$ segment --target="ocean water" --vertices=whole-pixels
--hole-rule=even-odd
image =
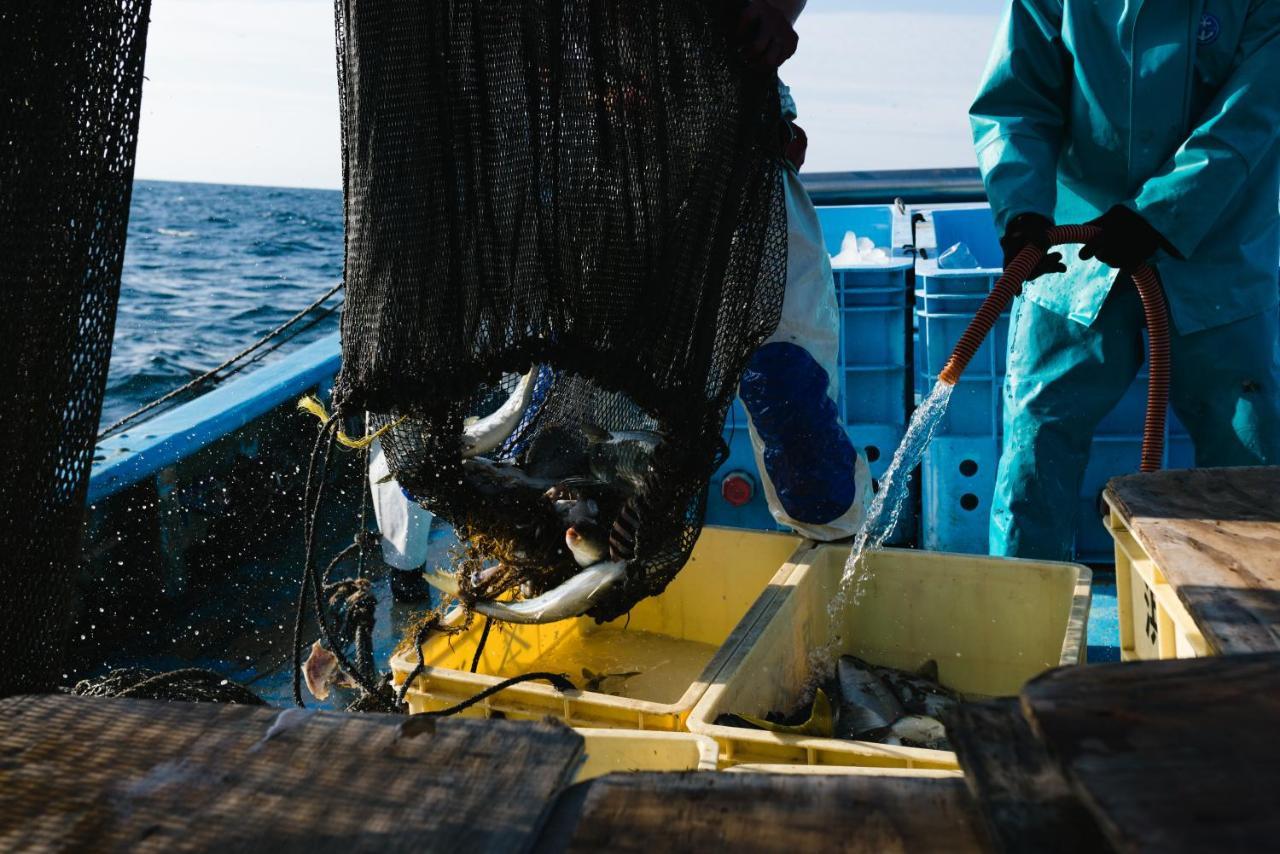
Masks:
[[[116,327],[101,425],[106,425],[210,369],[292,316],[341,280],[343,251],[342,195],[339,191],[309,190],[171,182],[137,181],[134,187]],[[336,312],[261,360],[267,362],[337,329]],[[338,293],[325,305],[336,306],[342,298]]]

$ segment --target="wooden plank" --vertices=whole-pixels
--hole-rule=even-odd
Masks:
[[[566,850],[577,852],[663,852],[752,851],[965,852],[985,850],[980,822],[961,779],[935,778],[700,773],[618,773],[592,781],[580,807],[580,819]]]
[[[1109,848],[1098,826],[1029,726],[1016,699],[963,704],[947,722],[949,737],[965,772],[965,778],[985,820],[989,835],[1006,852],[1099,852]]]
[[[570,780],[582,750],[582,738],[563,725],[443,719],[432,729],[402,717],[63,696],[14,697],[0,702],[0,850],[109,850],[148,851],[241,850],[281,852],[458,850],[475,851],[527,850],[532,845],[551,797]]]
[[[1108,500],[1181,599],[1213,651],[1222,654],[1280,650],[1280,467],[1155,472],[1114,479],[1108,487]]]
[[[1024,690],[1023,710],[1109,839],[1122,851],[1273,851],[1280,836],[1280,739],[1275,732],[1280,716],[1280,655],[1268,654],[1070,668],[1054,671],[1029,683]]]

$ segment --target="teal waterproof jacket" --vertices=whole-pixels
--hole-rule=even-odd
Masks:
[[[1176,248],[1181,258],[1163,252],[1155,256],[1178,332],[1186,334],[1252,316],[1277,304],[1280,290],[1280,0],[1010,0],[984,79],[970,113],[979,163],[1001,234],[1013,216],[1032,211],[1066,224],[1085,222],[1120,202],[1138,212]],[[1116,274],[1098,261],[1080,261],[1073,246],[1063,252],[1069,273],[1043,276],[1025,290],[1029,300],[1086,325],[1094,321]]]

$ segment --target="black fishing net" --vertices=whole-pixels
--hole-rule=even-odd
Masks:
[[[603,520],[639,519],[612,551],[628,559],[628,582],[591,612],[608,619],[664,588],[685,562],[702,525],[708,479],[723,457],[722,426],[746,359],[777,324],[786,276],[786,228],[779,161],[779,110],[776,76],[748,72],[726,41],[726,4],[715,0],[341,0],[337,4],[346,194],[346,304],[342,328],[343,367],[334,398],[342,410],[370,412],[374,427],[394,425],[382,438],[391,471],[407,492],[470,539],[474,557],[500,559],[515,571],[504,577],[544,589],[579,570],[565,543],[565,524],[545,492],[548,481],[586,477],[582,445],[602,442],[637,453],[600,500]],[[464,461],[463,425],[491,411],[534,365],[535,381],[519,428],[498,447]]]
[[[9,442],[0,459],[0,585],[4,592],[0,631],[0,695],[49,689],[60,679],[71,588],[77,568],[87,482],[108,367],[131,192],[149,0],[98,0],[86,3],[40,2],[4,4],[0,9],[0,287],[5,303],[0,319],[0,345],[5,374],[0,400]]]

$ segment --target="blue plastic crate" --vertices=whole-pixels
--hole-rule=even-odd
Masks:
[[[904,426],[877,424],[855,424],[847,425],[847,431],[851,441],[865,456],[873,482],[873,489],[878,490],[880,481],[900,443],[905,430]],[[918,493],[918,484],[912,483],[911,496],[894,529],[886,539],[886,544],[895,545],[909,543],[916,528],[916,497]]]
[[[907,370],[901,367],[870,366],[850,369],[843,372],[842,381],[843,420],[847,426],[855,423],[872,424],[901,428],[905,423]]]
[[[849,205],[845,206],[825,206],[816,208],[828,254],[835,255],[839,252],[845,233],[851,231],[859,236],[871,239],[877,247],[884,248],[892,255],[894,247],[894,225],[896,213],[893,207],[888,205]]]
[[[977,554],[987,554],[990,507],[993,495],[999,456],[998,440],[993,437],[935,438],[926,453],[922,467],[921,490],[921,545],[928,550]]]
[[[938,209],[928,212],[933,225],[937,253],[940,254],[957,243],[965,243],[981,265],[988,268],[999,268],[1003,266],[1003,256],[991,211],[987,205],[973,207]]]

